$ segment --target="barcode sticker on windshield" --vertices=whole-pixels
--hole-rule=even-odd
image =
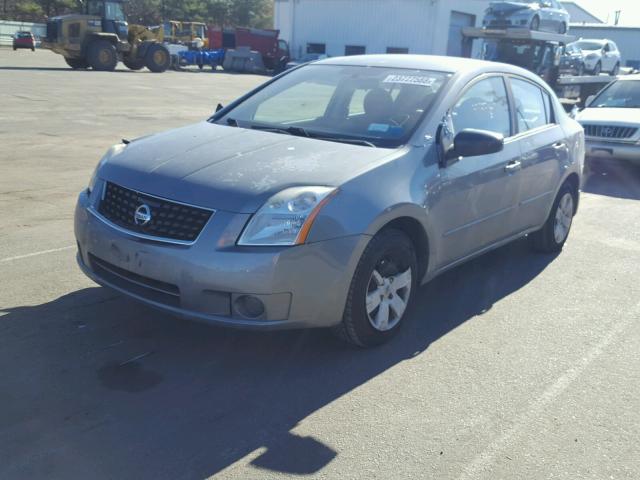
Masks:
[[[435,78],[431,77],[424,76],[404,75],[390,74],[384,79],[383,83],[388,83],[407,84],[423,86],[431,87],[435,82]]]

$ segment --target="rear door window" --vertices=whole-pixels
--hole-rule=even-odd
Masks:
[[[553,118],[551,108],[551,102],[549,96],[542,89],[530,82],[523,80],[512,78],[511,85],[515,106],[516,121],[518,128],[518,132],[521,133],[541,127],[551,122]]]

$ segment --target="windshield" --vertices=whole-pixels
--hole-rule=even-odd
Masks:
[[[599,42],[579,41],[580,42],[576,42],[576,44],[580,49],[585,50],[600,50],[603,48],[603,44]]]
[[[613,83],[600,94],[594,100],[589,106],[591,108],[640,108],[640,80],[634,80],[632,81],[618,81]]]
[[[95,0],[88,3],[87,8],[87,13],[90,15],[95,15],[104,18],[108,20],[125,21],[125,16],[120,2],[111,2],[95,1]]]
[[[250,97],[222,117],[214,117],[214,121],[219,124],[274,131],[278,133],[301,135],[329,140],[385,147],[395,147],[406,143],[420,121],[431,106],[436,95],[451,74],[422,70],[374,67],[323,65],[312,64],[293,71],[272,83]]]

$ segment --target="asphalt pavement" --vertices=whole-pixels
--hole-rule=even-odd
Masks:
[[[392,343],[368,351],[347,347],[322,330],[268,333],[233,331],[180,320],[144,307],[92,283],[76,268],[72,218],[77,193],[85,188],[95,164],[110,144],[199,121],[209,116],[218,102],[226,103],[268,78],[207,72],[98,72],[69,70],[61,57],[46,51],[0,51],[0,478],[95,479],[263,479],[286,478],[349,479],[639,479],[640,470],[640,169],[615,161],[592,164],[571,235],[563,252],[556,256],[531,254],[522,240],[448,272],[420,289],[403,329]]]

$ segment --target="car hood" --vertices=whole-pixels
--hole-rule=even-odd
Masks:
[[[271,196],[287,187],[308,185],[337,186],[382,162],[401,154],[402,150],[392,150],[339,143],[201,122],[197,124],[135,140],[120,152],[110,157],[100,168],[99,177],[137,191],[204,207],[241,213],[253,213]]]
[[[532,9],[536,6],[532,4],[524,4],[519,2],[507,1],[500,1],[496,2],[490,2],[489,6],[489,10],[492,12],[508,13],[519,10],[528,9]]]
[[[616,125],[640,125],[640,108],[586,108],[578,114],[576,119],[581,123]]]

